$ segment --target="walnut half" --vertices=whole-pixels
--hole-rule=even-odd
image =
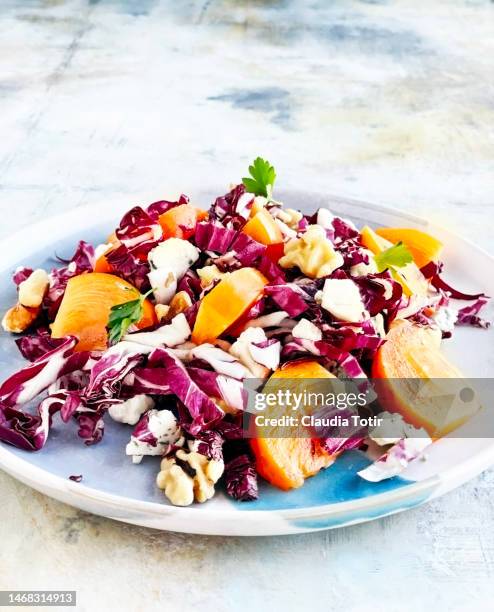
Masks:
[[[34,308],[40,306],[43,300],[45,294],[49,286],[49,278],[47,273],[42,269],[37,269],[32,272],[28,278],[19,284],[18,293],[18,301],[22,306]]]
[[[341,253],[335,251],[331,242],[327,239],[325,231],[322,227],[315,225],[311,225],[307,229],[299,238],[293,238],[286,243],[284,249],[284,256],[280,258],[279,265],[284,268],[291,268],[297,266],[307,276],[311,278],[321,278],[330,274],[336,269],[342,266],[344,262]]]
[[[224,461],[212,460],[197,452],[187,452],[183,450],[178,450],[173,458],[164,458],[161,463],[161,469],[157,477],[157,486],[164,491],[165,495],[173,505],[182,506],[190,505],[195,500],[202,503],[213,497],[215,492],[214,486],[224,472]]]

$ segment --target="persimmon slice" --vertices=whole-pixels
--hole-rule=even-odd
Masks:
[[[197,315],[191,339],[197,344],[213,341],[235,323],[262,294],[264,286],[269,282],[260,272],[253,268],[246,267],[227,274],[202,300]]]
[[[427,281],[419,269],[416,263],[413,261],[398,269],[392,271],[393,277],[402,285],[405,296],[418,295],[427,295],[428,285]],[[361,231],[361,240],[363,245],[373,253],[377,254],[382,252],[393,246],[392,242],[379,235],[368,226],[364,226]]]
[[[271,245],[281,243],[283,242],[283,234],[273,218],[266,209],[262,209],[247,221],[241,231],[260,243],[266,245]]]
[[[464,423],[480,409],[478,398],[458,368],[448,361],[440,349],[440,334],[434,330],[414,324],[408,321],[396,320],[386,336],[386,341],[377,352],[372,365],[372,374],[375,379],[385,379],[376,383],[376,389],[382,406],[390,412],[400,413],[406,421],[418,428],[424,428],[432,438],[436,438],[444,436]],[[465,396],[464,389],[470,389]]]
[[[75,350],[103,350],[107,348],[107,332],[106,327],[110,311],[113,306],[136,299],[141,295],[133,285],[118,277],[110,274],[93,272],[79,275],[69,279],[61,304],[51,328],[53,338],[59,338],[68,335],[75,335],[80,340]],[[137,328],[144,328],[152,325],[157,321],[153,305],[146,299],[143,305],[143,316],[137,324]]]
[[[256,468],[258,473],[271,484],[283,490],[288,490],[302,486],[306,478],[315,475],[323,468],[327,467],[335,461],[335,455],[330,454],[322,448],[318,440],[298,437],[291,438],[283,437],[272,438],[264,437],[250,439],[251,447],[256,459]],[[275,379],[335,378],[331,373],[315,361],[294,362],[283,369],[277,370],[272,376],[270,380]]]
[[[413,256],[414,261],[418,268],[422,268],[432,261],[437,261],[442,251],[443,245],[440,241],[431,235],[423,231],[413,228],[379,228],[375,230],[377,235],[393,243],[403,242]]]

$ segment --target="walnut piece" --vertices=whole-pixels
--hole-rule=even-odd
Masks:
[[[202,267],[196,271],[199,277],[201,282],[201,286],[204,288],[210,285],[214,281],[223,277],[226,273],[221,272],[218,267],[214,264]]]
[[[292,230],[298,230],[299,222],[302,218],[302,213],[294,209],[289,208],[285,209],[279,209],[276,214],[276,218],[277,218],[285,224]]]
[[[167,316],[170,309],[171,308],[167,305],[161,304],[156,304],[154,308],[155,308],[155,313],[159,322],[161,322],[165,320]]]
[[[35,269],[28,278],[20,283],[18,290],[18,301],[22,306],[34,308],[40,306],[43,300],[45,294],[49,286],[49,278],[47,273],[42,269]]]
[[[164,491],[165,495],[173,505],[182,506],[190,505],[194,500],[202,503],[213,497],[215,492],[214,486],[224,472],[224,461],[212,460],[201,454],[193,451],[189,452],[179,449],[173,458],[164,458],[161,463],[161,469],[157,477],[157,486]]]
[[[320,278],[329,275],[336,269],[343,265],[343,258],[341,254],[335,251],[332,244],[326,237],[325,230],[321,227],[316,225],[312,225],[298,238],[291,239],[285,244],[284,251],[284,255],[279,261],[280,266],[284,268],[290,268],[298,266],[305,275],[314,278]]]
[[[189,506],[194,500],[193,479],[176,463],[174,458],[164,458],[161,463],[161,470],[158,474],[157,479],[157,486],[164,491],[165,495],[174,506]]]
[[[169,309],[165,317],[165,321],[168,322],[172,321],[175,316],[183,312],[192,305],[192,301],[189,295],[186,291],[180,291],[175,294],[169,304]]]
[[[12,333],[21,333],[27,330],[37,317],[39,313],[40,308],[27,308],[20,304],[17,304],[9,309],[4,316],[2,320],[2,326],[5,331]]]

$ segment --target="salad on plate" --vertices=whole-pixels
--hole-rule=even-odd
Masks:
[[[182,195],[175,201],[160,201],[128,211],[103,245],[92,245],[80,240],[72,258],[51,271],[20,266],[13,275],[18,301],[3,315],[2,329],[18,336],[14,341],[28,364],[0,385],[0,440],[28,451],[42,451],[52,427],[75,420],[79,435],[89,447],[102,441],[107,418],[129,426],[129,440],[123,451],[132,463],[156,460],[156,483],[172,504],[184,506],[209,500],[221,486],[234,500],[247,501],[258,498],[260,477],[279,489],[291,490],[333,463],[342,452],[356,448],[372,452],[373,461],[358,476],[373,482],[398,475],[436,439],[462,424],[459,420],[445,420],[419,403],[403,401],[399,380],[436,378],[462,379],[461,373],[441,352],[441,340],[452,336],[456,325],[489,326],[479,313],[489,298],[482,294],[466,294],[442,279],[441,241],[416,228],[357,228],[350,220],[333,215],[327,207],[305,214],[274,199],[275,170],[269,162],[258,157],[249,168],[249,176],[206,209]],[[300,437],[245,436],[246,381],[253,379],[280,384],[285,380],[332,379],[336,377],[364,384],[372,379],[387,380],[387,403],[380,419],[392,428],[359,429],[345,436],[311,435]]]

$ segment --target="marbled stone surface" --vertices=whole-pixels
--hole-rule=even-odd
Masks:
[[[310,188],[387,204],[429,216],[492,251],[494,192],[494,4],[486,0],[386,1],[297,1],[19,0],[1,0],[0,5],[0,236],[32,221],[72,207],[123,200],[130,204],[183,191],[193,194],[205,185],[220,191],[243,173],[248,161],[260,153],[276,164],[280,184],[288,188]],[[78,589],[80,610],[299,610],[311,605],[320,609],[379,610],[491,610],[494,562],[494,472],[490,471],[458,490],[421,508],[376,522],[331,532],[280,538],[228,539],[153,532],[84,514],[34,492],[1,473],[0,478],[0,589],[55,588]]]

